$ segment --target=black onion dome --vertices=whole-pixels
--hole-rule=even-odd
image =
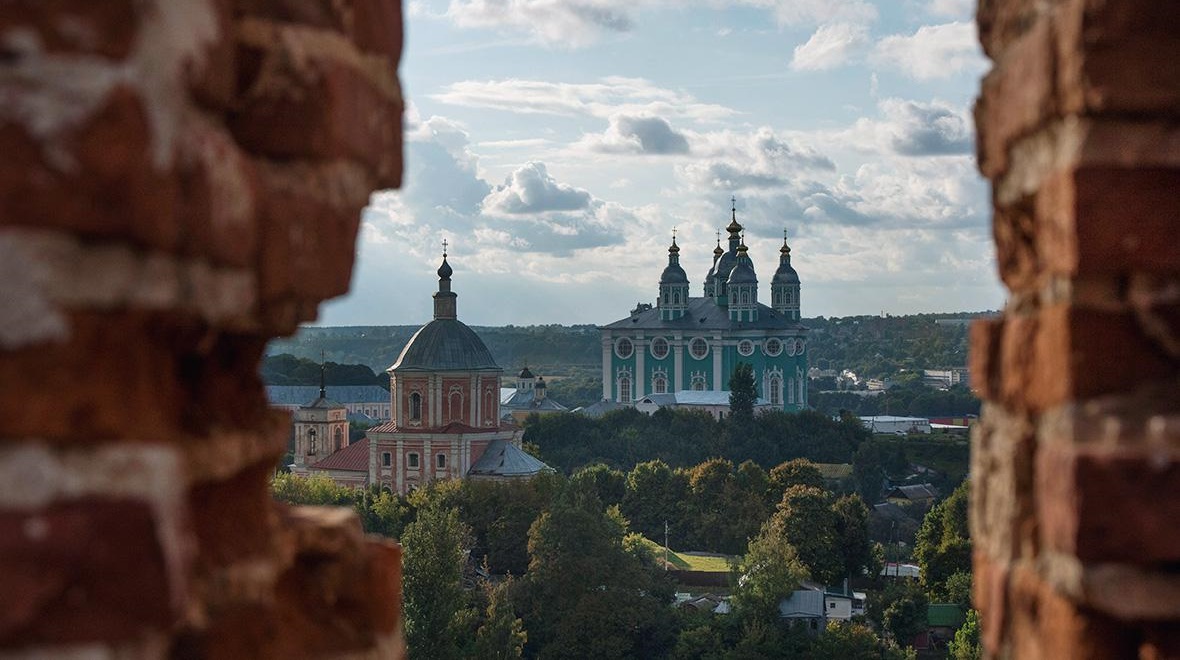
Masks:
[[[418,330],[403,349],[396,362],[390,367],[390,371],[442,371],[501,370],[484,343],[473,330],[457,319],[442,318],[431,321]]]
[[[443,261],[437,272],[440,279],[450,279],[453,273],[453,270],[447,261],[445,255]]]
[[[519,373],[518,378],[523,379],[530,379],[534,377],[534,375],[526,365]]]

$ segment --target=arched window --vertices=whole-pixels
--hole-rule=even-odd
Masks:
[[[343,430],[339,425],[335,430],[334,435],[334,440],[335,448],[337,451],[343,448],[344,445]]]
[[[447,464],[447,459],[446,454],[440,453],[436,455],[436,467],[439,469],[445,469]]]
[[[788,393],[787,391],[788,399],[788,403],[795,403],[795,388],[794,379],[788,379]]]
[[[498,401],[491,388],[487,388],[484,393],[483,408],[482,413],[484,421],[484,425],[493,425],[499,417],[498,408],[497,410]]]
[[[412,421],[421,421],[422,415],[422,399],[421,394],[417,392],[410,393],[409,402],[409,419]]]
[[[449,421],[462,421],[463,398],[461,392],[457,391],[451,391],[449,399]]]
[[[742,289],[740,296],[740,304],[745,305],[749,303],[749,291]]]
[[[772,405],[782,405],[782,382],[780,378],[776,377],[771,377],[768,382],[769,394],[769,400]]]
[[[673,292],[673,303],[678,305],[681,301],[680,300],[680,293],[678,290]]]
[[[706,388],[706,384],[704,376],[695,376],[692,380],[692,390],[697,391],[704,391]]]
[[[663,394],[667,393],[667,381],[665,377],[661,376],[656,376],[653,380],[653,384],[652,389],[654,394]]]
[[[619,378],[618,385],[619,397],[619,401],[625,403],[630,403],[632,395],[631,384],[631,379],[625,376]]]

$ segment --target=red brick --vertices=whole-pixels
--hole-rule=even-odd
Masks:
[[[152,133],[143,107],[134,90],[121,86],[113,90],[99,109],[79,126],[53,138],[64,159],[73,162],[64,169],[48,161],[46,146],[13,123],[0,128],[0,153],[5,153],[5,167],[0,168],[0,225],[6,224],[65,229],[86,237],[125,239],[147,247],[174,250],[178,240],[178,227],[173,220],[176,183],[153,163]]]
[[[1084,60],[1075,65],[1079,70],[1087,106],[1094,113],[1154,113],[1174,117],[1180,114],[1180,37],[1169,36],[1139,37],[1114,44],[1088,47],[1084,53],[1077,55]]]
[[[396,543],[388,540],[370,537],[366,544],[366,575],[364,582],[370,590],[367,601],[369,612],[365,619],[372,622],[375,630],[379,633],[391,633],[398,629],[401,623],[402,581],[402,547]]]
[[[1176,193],[1180,188],[1180,169],[1138,167],[1134,168],[1086,168],[1075,173],[1076,199],[1077,273],[1082,274],[1125,274],[1133,271],[1166,274],[1180,274],[1180,261],[1176,257],[1176,248],[1180,243],[1180,197]]]
[[[355,255],[355,243],[360,221],[360,208],[363,202],[358,199],[330,199],[325,196],[331,193],[315,185],[302,185],[301,181],[308,181],[309,173],[267,167],[261,174],[262,192],[264,196],[262,223],[262,249],[259,270],[260,295],[264,301],[280,300],[287,296],[316,302],[348,292]],[[363,180],[348,183],[349,171],[345,168],[328,171],[324,178],[329,184],[363,189],[367,185]]]
[[[0,647],[49,642],[66,643],[99,640],[113,642],[139,637],[145,630],[167,631],[175,617],[164,550],[160,547],[150,505],[138,501],[89,499],[57,503],[35,512],[0,511],[0,569],[5,577],[0,584]]]
[[[84,0],[10,0],[0,5],[0,33],[8,34],[16,30],[32,30],[37,34],[40,51],[54,53],[85,53],[121,60],[128,55],[133,45],[139,23],[135,0],[106,0],[99,2]]]
[[[228,110],[234,102],[237,91],[236,42],[234,37],[233,10],[233,0],[209,0],[216,16],[218,35],[212,43],[205,44],[197,60],[187,62],[185,74],[195,101],[209,108],[219,111]]]
[[[340,5],[345,3],[333,2],[324,2],[320,0],[238,0],[235,4],[236,14],[241,17],[253,17],[328,29],[339,32],[344,30],[343,16],[340,11]]]
[[[275,516],[274,505],[270,497],[269,484],[276,462],[272,460],[247,468],[228,480],[197,485],[190,491],[189,504],[193,524],[200,550],[199,563],[206,566],[224,566],[241,559],[264,556],[274,549]]]
[[[1039,229],[1032,199],[1026,198],[1016,203],[996,207],[993,216],[993,235],[995,242],[999,277],[1012,292],[1029,292],[1039,288],[1042,274],[1037,239]]]
[[[1012,573],[1009,596],[1009,635],[1012,657],[1024,659],[1053,658],[1067,658],[1079,660],[1134,657],[1138,647],[1137,635],[1114,620],[1084,609],[1055,591],[1027,566],[1016,566]]]
[[[372,168],[383,186],[397,185],[400,177],[401,127],[401,104],[389,98],[362,72],[338,62],[321,60],[304,70],[288,69],[281,80],[276,76],[264,89],[252,90],[243,97],[237,112],[230,118],[229,125],[237,140],[249,151],[276,158],[354,159]],[[247,59],[257,55],[246,54]]]
[[[1046,17],[1041,19],[1022,36],[1008,47],[991,72],[984,77],[975,110],[979,167],[986,177],[995,178],[1008,169],[1008,150],[1016,139],[1032,133],[1054,114],[1055,88],[1052,25]]]
[[[1000,343],[1003,331],[1003,318],[978,319],[971,324],[970,331],[969,369],[971,377],[971,387],[982,400],[996,400],[996,384],[998,376]]]
[[[1007,564],[994,562],[983,552],[977,549],[973,553],[973,586],[972,603],[980,614],[981,632],[981,641],[992,654],[998,654],[1004,635],[1004,628],[1007,615],[1008,569]]]
[[[393,69],[397,69],[402,48],[403,30],[400,2],[393,0],[354,0],[351,10],[349,33],[359,48],[365,51],[382,54],[388,56]]]
[[[225,129],[203,118],[192,116],[185,124],[178,146],[178,177],[181,201],[179,208],[187,239],[183,247],[186,254],[208,258],[215,263],[243,267],[255,264],[258,257],[258,177],[252,160],[244,155]]]
[[[1040,411],[1075,400],[1108,394],[1133,391],[1145,380],[1170,377],[1180,372],[1180,364],[1170,358],[1141,327],[1132,311],[1112,311],[1084,308],[1066,303],[1046,306],[1033,314],[1008,315],[1002,339],[1000,363],[1001,399],[1007,406],[1020,410]],[[1180,325],[1180,312],[1172,308],[1158,310],[1176,325]]]
[[[1162,494],[1180,492],[1180,463],[1170,451],[1162,448],[1138,447],[1112,448],[1094,445],[1079,446],[1060,442],[1040,448],[1037,458],[1036,499],[1044,544],[1057,551],[1074,555],[1084,561],[1122,561],[1139,564],[1174,562],[1180,560],[1180,532],[1175,525],[1180,516],[1180,500]]]
[[[979,0],[976,12],[976,21],[979,31],[979,39],[986,54],[993,59],[998,59],[1011,44],[1028,32],[1038,19],[1050,7],[1044,3],[1029,2],[1025,0]]]

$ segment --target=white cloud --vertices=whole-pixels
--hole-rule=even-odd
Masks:
[[[927,102],[890,98],[878,102],[879,118],[860,117],[850,128],[835,134],[835,139],[857,150],[907,156],[969,155],[973,149],[973,123],[966,109],[935,100]]]
[[[873,59],[878,68],[885,69],[897,68],[906,75],[921,80],[952,77],[965,73],[977,74],[985,69],[986,65],[976,37],[976,28],[972,22],[954,22],[946,24],[921,26],[913,35],[891,35],[880,40],[874,50]]]
[[[581,148],[604,153],[622,153],[656,155],[685,154],[689,152],[689,144],[686,134],[673,128],[669,121],[661,117],[623,115],[611,116],[609,125],[604,133],[584,136],[577,145]]]
[[[790,65],[792,69],[817,71],[835,68],[845,63],[851,55],[868,41],[868,31],[864,26],[845,23],[837,23],[821,26],[807,42],[796,47]]]
[[[676,172],[680,179],[688,183],[691,188],[702,191],[737,191],[775,188],[791,183],[803,172],[816,171],[833,171],[835,164],[826,156],[812,148],[787,139],[769,128],[763,127],[751,132],[725,131],[695,135],[693,150],[702,157],[676,166]]]
[[[736,111],[721,105],[702,103],[687,93],[660,87],[642,78],[607,77],[593,83],[558,83],[534,80],[513,79],[481,81],[461,81],[446,86],[442,92],[431,96],[434,100],[458,106],[494,109],[524,114],[587,115],[606,119],[616,114],[679,117],[700,121],[714,121],[735,115]]]
[[[868,23],[877,19],[877,10],[872,4],[863,0],[735,0],[732,4],[743,5],[767,9],[771,11],[780,25],[818,25],[837,22]]]
[[[589,208],[592,198],[589,192],[559,182],[549,175],[544,163],[530,162],[522,166],[508,176],[504,184],[495,188],[483,201],[483,210],[503,214],[534,214],[555,211],[565,211],[584,210]]]

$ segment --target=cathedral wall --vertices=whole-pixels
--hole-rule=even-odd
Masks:
[[[1180,374],[1180,228],[1176,190],[1180,189],[1180,42],[1176,32],[1180,11],[1176,3],[1127,0],[1121,2],[1004,0],[979,3],[980,40],[993,66],[984,79],[975,111],[979,168],[991,180],[997,266],[1009,296],[1001,317],[973,325],[970,364],[973,386],[987,402],[972,437],[971,521],[974,552],[974,595],[989,656],[1023,658],[1180,658],[1180,532],[1180,398],[1176,397]]]
[[[361,210],[372,190],[400,184],[402,99],[396,74],[401,46],[400,3],[388,1],[300,2],[293,0],[60,0],[0,3],[2,124],[0,128],[0,384],[0,565],[0,655],[22,657],[401,657],[400,548],[393,542],[364,537],[356,514],[346,510],[279,506],[269,497],[268,482],[286,447],[290,414],[269,409],[257,369],[267,340],[314,319],[320,301],[347,292]]]

